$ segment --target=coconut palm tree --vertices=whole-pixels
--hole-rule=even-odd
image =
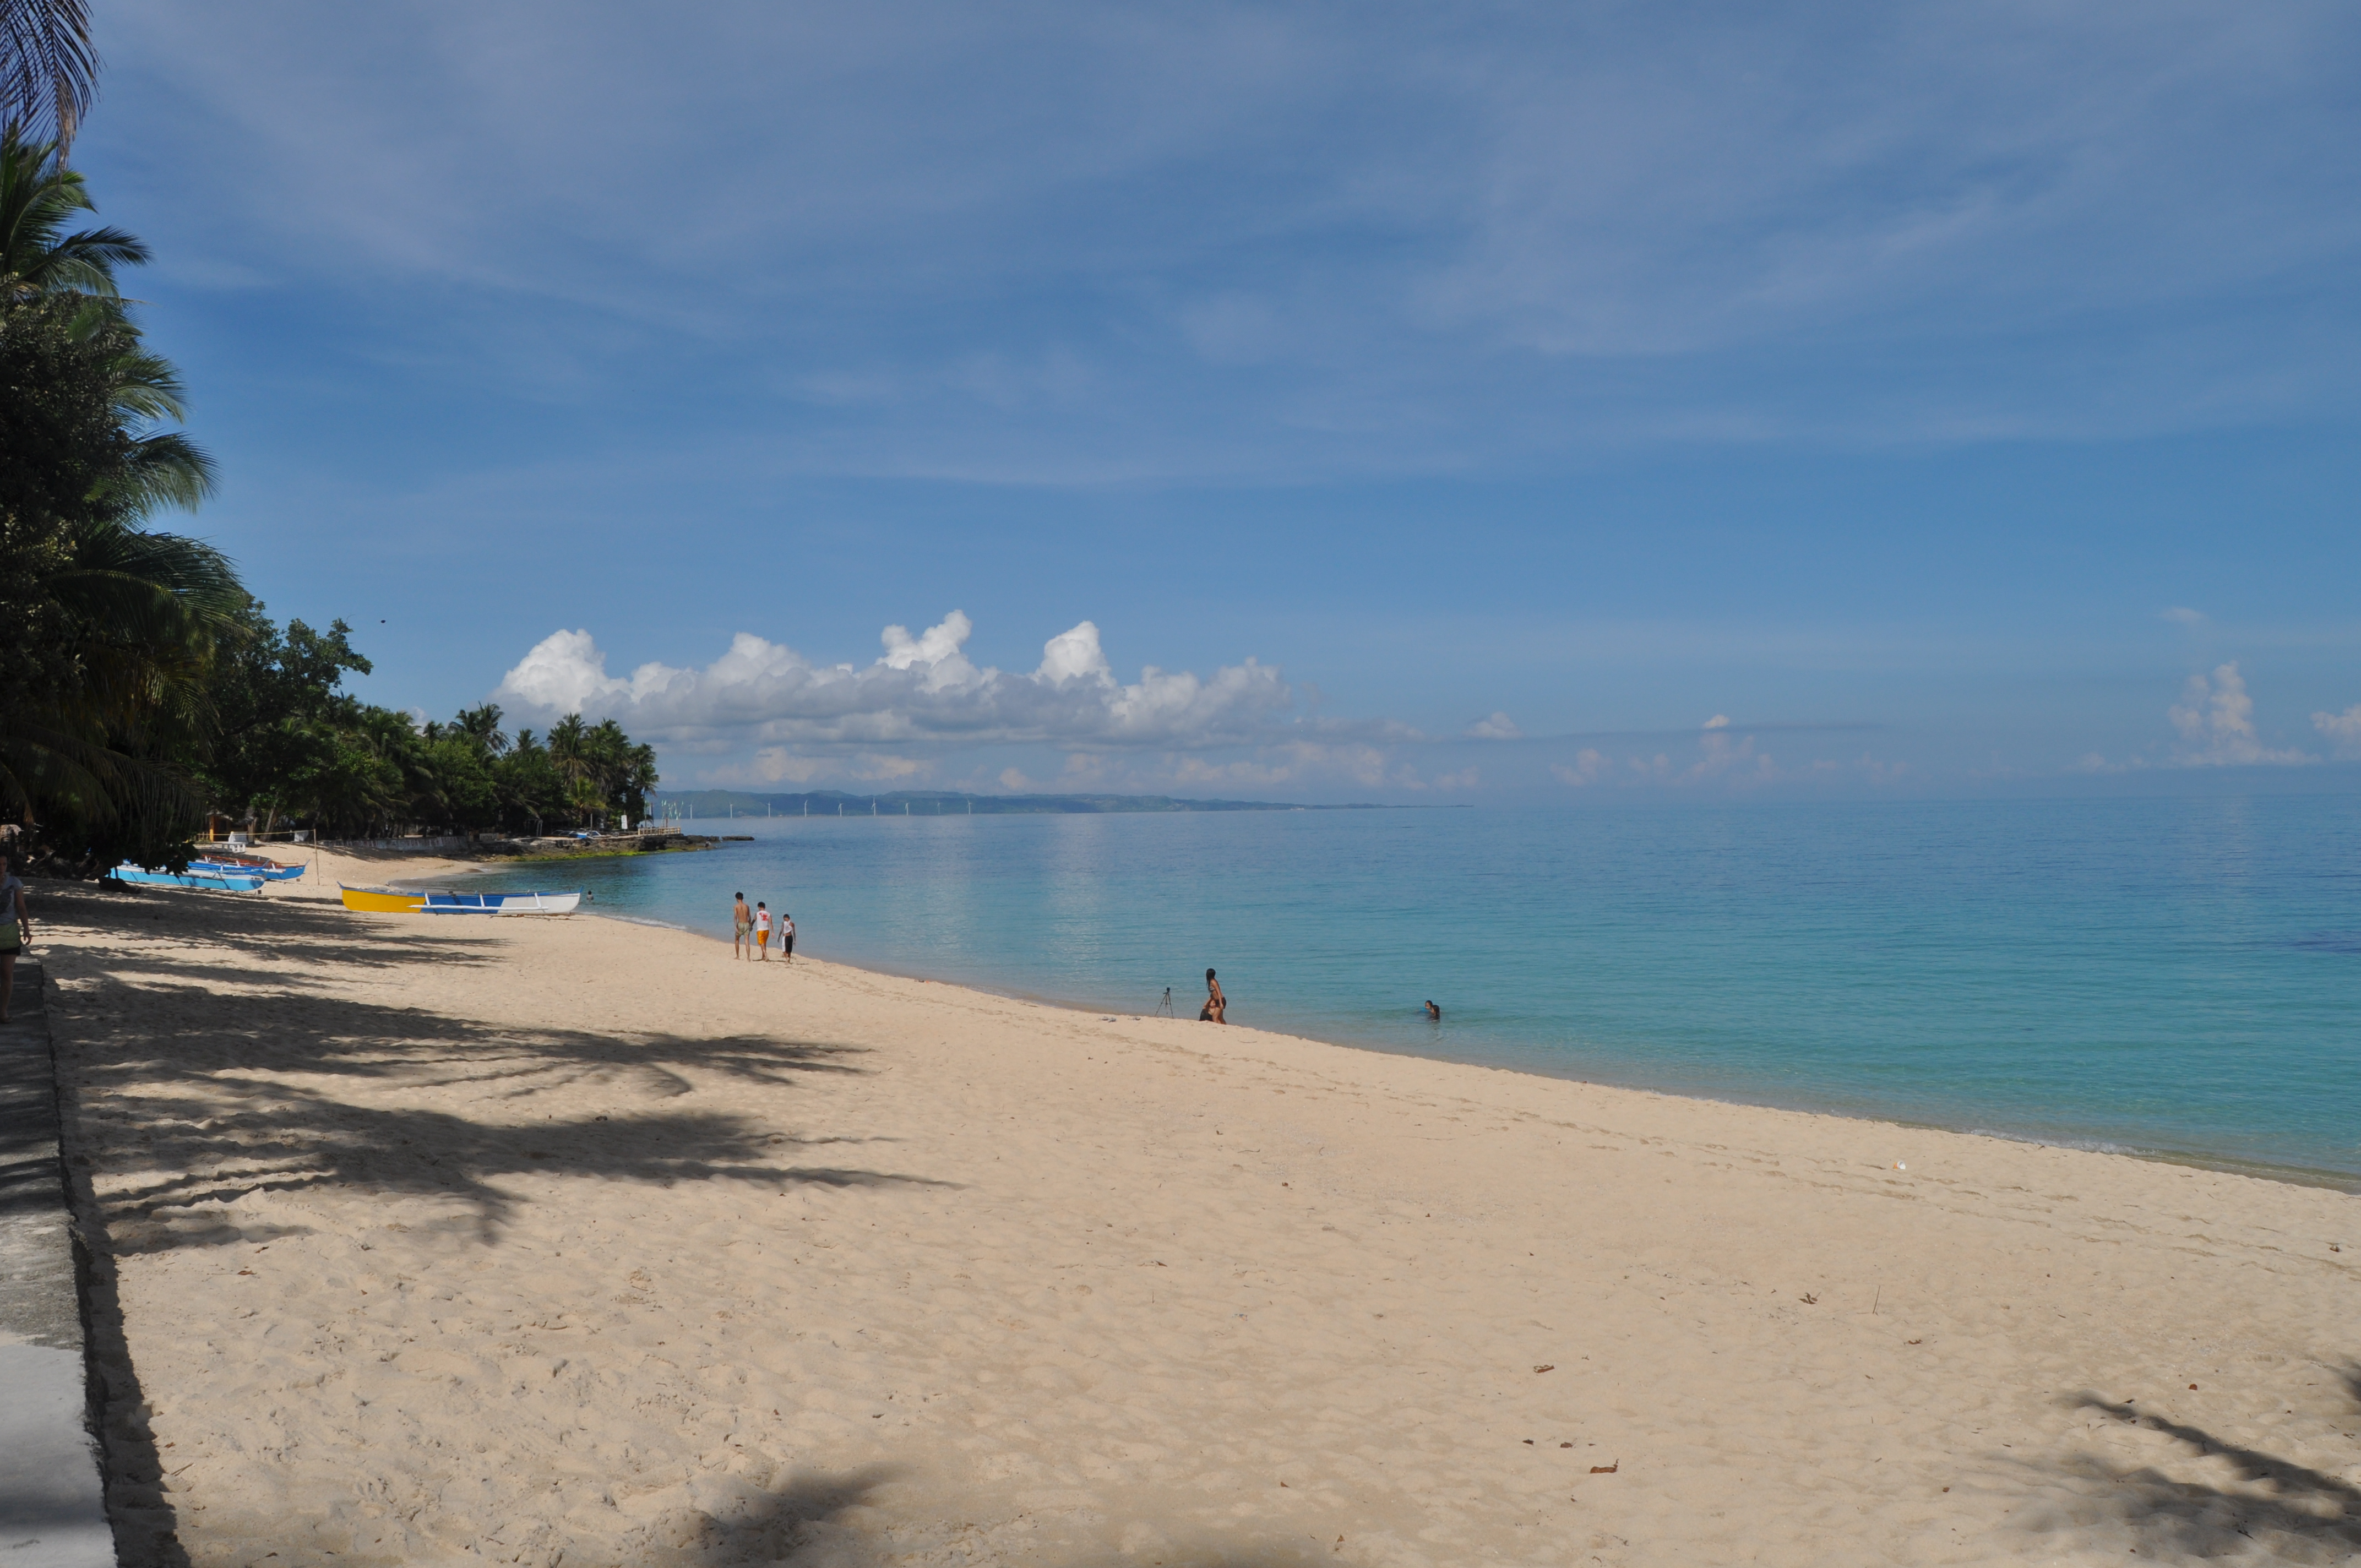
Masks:
[[[550,760],[566,786],[569,798],[579,793],[579,788],[591,774],[593,762],[590,743],[590,730],[579,712],[566,716],[551,727],[545,743]]]
[[[13,293],[76,291],[112,299],[116,296],[115,268],[146,264],[150,253],[136,236],[110,226],[67,231],[78,214],[96,211],[81,173],[66,166],[60,143],[29,137],[14,122],[0,127],[0,272]]]
[[[12,126],[0,130],[0,355],[12,373],[0,383],[0,615],[12,646],[0,692],[0,809],[31,821],[37,810],[79,823],[97,839],[151,852],[181,838],[200,802],[167,757],[188,754],[210,726],[204,685],[218,644],[240,634],[245,594],[225,557],[202,542],[138,526],[159,507],[194,507],[213,488],[211,461],[178,431],[162,427],[182,414],[179,379],[169,363],[147,350],[115,292],[115,268],[148,259],[138,240],[115,230],[65,231],[71,214],[92,206],[79,175],[64,169],[55,144],[27,140]]]
[[[92,38],[86,0],[0,0],[0,121],[50,134],[62,144],[71,141],[94,96],[99,62]]]
[[[453,728],[471,740],[487,758],[497,757],[506,752],[510,745],[509,739],[500,727],[503,717],[502,710],[495,704],[487,703],[474,708],[463,709],[457,716]]]

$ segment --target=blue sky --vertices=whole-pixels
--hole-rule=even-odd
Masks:
[[[351,620],[377,667],[366,696],[440,715],[493,694],[524,723],[577,703],[660,741],[668,784],[1134,788],[1311,798],[1718,798],[1745,793],[2353,786],[2361,772],[2361,13],[2335,5],[959,6],[167,4],[107,0],[103,100],[77,152],[105,211],[160,254],[136,286],[227,481],[195,527],[233,552],[275,615]]]

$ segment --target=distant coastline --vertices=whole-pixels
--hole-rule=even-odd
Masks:
[[[1374,803],[1324,805],[1126,795],[980,795],[952,791],[902,791],[859,795],[833,790],[785,794],[761,794],[726,790],[658,791],[650,797],[658,814],[674,806],[700,818],[727,818],[733,811],[746,815],[977,815],[1284,811],[1343,811],[1403,809]]]

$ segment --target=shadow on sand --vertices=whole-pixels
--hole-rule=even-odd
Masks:
[[[1065,1551],[1039,1541],[1020,1514],[990,1529],[952,1518],[926,1518],[927,1508],[900,1506],[876,1494],[911,1474],[904,1465],[878,1465],[840,1474],[797,1471],[713,1513],[687,1508],[670,1509],[621,1545],[626,1561],[653,1568],[881,1568],[891,1563],[1026,1563],[1043,1568],[1301,1568],[1338,1563],[1335,1548],[1310,1539],[1279,1544],[1215,1539],[1202,1531],[1146,1530],[1125,1549]],[[986,1505],[988,1513],[1005,1514],[1005,1498]]]
[[[2114,1508],[2133,1527],[2147,1555],[2206,1559],[2249,1553],[2288,1563],[2347,1562],[2361,1549],[2361,1488],[2334,1475],[2225,1441],[2204,1429],[2085,1392],[2072,1405],[2168,1434],[2197,1455],[2224,1458],[2236,1480],[2268,1491],[2249,1491],[2176,1479],[2151,1466],[2122,1470],[2088,1459],[2075,1467],[2076,1475],[2106,1484]],[[2348,1397],[2361,1408],[2361,1364],[2341,1372]]]
[[[497,938],[353,921],[339,906],[225,894],[122,893],[82,887],[39,888],[41,913],[55,926],[96,926],[133,943],[93,957],[68,996],[47,998],[59,1041],[71,1183],[84,1275],[98,1423],[108,1454],[108,1502],[121,1562],[170,1568],[186,1563],[117,1299],[116,1259],[133,1253],[266,1238],[274,1228],[238,1223],[220,1206],[257,1192],[340,1187],[375,1194],[431,1195],[461,1211],[456,1223],[494,1245],[517,1200],[500,1186],[503,1177],[569,1170],[612,1181],[838,1186],[946,1184],[804,1151],[884,1142],[789,1132],[726,1109],[665,1108],[704,1082],[792,1087],[810,1075],[863,1072],[859,1047],[743,1036],[629,1035],[567,1029],[493,1029],[428,1010],[374,1003],[333,994],[336,972],[415,970],[423,992],[439,970],[490,962]],[[799,1530],[820,1533],[875,1477],[792,1488],[778,1498],[769,1519],[719,1526],[715,1550],[687,1561],[769,1562],[759,1554]],[[607,1108],[525,1124],[482,1121],[419,1100],[470,1090],[469,1100],[510,1102],[517,1124],[533,1117],[532,1102],[563,1089]]]

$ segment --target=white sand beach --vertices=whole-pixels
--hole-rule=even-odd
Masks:
[[[121,1313],[106,1371],[128,1409],[109,1436],[132,1562],[160,1561],[170,1534],[193,1564],[1269,1564],[2106,1563],[2180,1558],[2344,1562],[2361,1551],[2361,1198],[2235,1175],[1861,1121],[1710,1103],[1343,1048],[1235,1026],[1081,1014],[823,963],[737,963],[725,942],[598,918],[484,921],[347,914],[333,884],[390,874],[328,858],[302,883],[256,896],[35,889],[104,1308]]]

